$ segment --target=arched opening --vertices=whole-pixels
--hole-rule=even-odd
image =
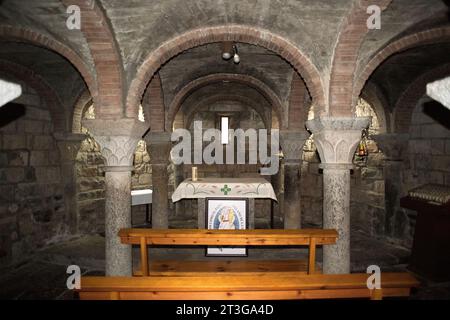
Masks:
[[[80,234],[103,234],[105,226],[104,224],[105,198],[105,181],[104,172],[105,162],[102,156],[100,146],[86,128],[81,125],[82,120],[86,119],[91,120],[96,118],[96,113],[95,106],[90,99],[82,110],[79,125],[81,133],[86,134],[86,139],[81,142],[81,146],[76,158],[76,195],[78,211],[78,229]],[[132,173],[132,190],[138,190],[151,188],[152,184],[152,170],[150,162],[150,158],[145,141],[140,139],[134,154],[134,169]],[[135,225],[142,225],[147,224],[146,218],[146,206],[132,206],[132,223]],[[138,116],[139,121],[144,122],[145,120],[142,106],[140,106]]]

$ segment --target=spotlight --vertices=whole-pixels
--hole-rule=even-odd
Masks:
[[[222,54],[222,58],[225,60],[229,60],[231,57],[231,53],[229,52],[225,52]]]
[[[226,42],[222,42],[222,57],[224,60],[228,60],[232,58],[233,50],[233,43],[228,41]]]
[[[239,64],[240,62],[240,56],[238,54],[238,50],[236,45],[233,45],[234,53],[235,53],[233,59],[233,60],[235,64]]]
[[[236,53],[233,58],[233,60],[235,64],[239,64],[240,62],[240,56]]]

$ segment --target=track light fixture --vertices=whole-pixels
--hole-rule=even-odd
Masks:
[[[232,57],[235,64],[239,64],[240,62],[240,55],[239,57],[237,46],[231,42],[223,42],[222,45],[222,58],[225,60],[230,60]]]

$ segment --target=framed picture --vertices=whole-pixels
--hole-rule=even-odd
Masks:
[[[248,199],[242,198],[206,198],[206,229],[221,229],[234,230],[247,229],[248,217]],[[207,256],[247,256],[247,251],[246,247],[233,247],[228,246],[224,247],[208,247],[206,253]]]

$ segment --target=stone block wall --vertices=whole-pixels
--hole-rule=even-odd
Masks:
[[[352,229],[361,231],[373,237],[379,237],[384,235],[385,231],[385,188],[384,165],[384,156],[373,140],[368,140],[367,143],[368,154],[367,161],[362,164],[356,165],[351,176],[351,223]]]
[[[407,192],[413,188],[426,184],[431,183],[450,185],[450,112],[442,106],[434,104],[429,106],[430,98],[424,97],[419,101],[414,110],[409,133],[410,137],[407,152],[404,158],[402,178],[400,190],[402,196],[406,196]],[[396,211],[393,223],[394,225],[394,237],[400,239],[403,245],[411,247],[413,238],[416,218],[416,212],[398,207]]]
[[[301,170],[300,192],[301,198],[302,226],[322,227],[323,216],[322,212],[323,204],[323,176],[320,172],[319,166],[320,162],[320,158],[318,154],[312,138],[311,138],[306,141],[303,151],[303,158]]]
[[[0,129],[0,266],[20,261],[47,244],[52,242],[68,233],[68,223],[66,215],[61,177],[59,152],[53,135],[53,129],[50,114],[45,105],[33,89],[21,83],[24,92],[22,96],[13,102],[24,106],[12,106],[15,110],[11,113],[6,110],[9,106],[3,107],[1,111],[2,123]]]

